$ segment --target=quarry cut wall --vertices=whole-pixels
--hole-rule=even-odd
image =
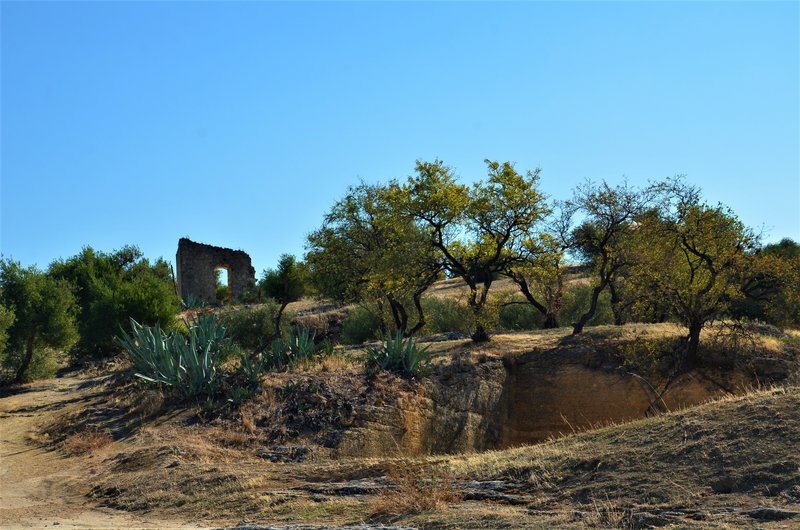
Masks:
[[[545,352],[524,356],[511,363],[494,357],[480,363],[448,366],[434,378],[424,381],[422,391],[404,393],[392,404],[377,403],[367,407],[360,423],[344,433],[336,452],[338,456],[416,455],[465,452],[504,448],[543,441],[549,438],[604,425],[644,418],[656,396],[640,379],[611,368],[596,364],[582,355]],[[670,411],[697,404],[725,395],[728,391],[742,392],[756,383],[753,377],[738,371],[711,372],[690,372],[678,377],[664,397],[664,404]]]

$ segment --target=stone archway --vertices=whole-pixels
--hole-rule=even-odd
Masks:
[[[185,238],[180,238],[176,258],[176,279],[180,295],[185,302],[191,298],[210,304],[217,303],[215,270],[219,268],[226,268],[228,275],[228,287],[230,295],[233,300],[238,300],[246,288],[255,278],[255,270],[252,266],[250,256],[241,250],[237,250],[198,243]]]

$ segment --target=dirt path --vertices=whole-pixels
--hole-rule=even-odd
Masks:
[[[27,439],[28,433],[34,432],[57,411],[84,398],[87,392],[81,389],[82,379],[67,377],[36,383],[21,393],[0,399],[0,528],[57,528],[61,529],[88,528],[204,528],[196,525],[152,519],[92,505],[85,495],[85,477],[93,473],[91,457],[69,458],[57,451],[35,445]]]

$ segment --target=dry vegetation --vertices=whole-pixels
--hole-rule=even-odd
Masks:
[[[229,404],[212,413],[180,406],[170,395],[120,374],[81,380],[65,396],[65,406],[52,408],[50,421],[28,439],[46,447],[63,447],[73,460],[91,462],[93,475],[81,477],[89,496],[100,505],[132,512],[226,524],[247,520],[262,523],[388,524],[433,528],[641,528],[669,525],[681,528],[787,527],[800,519],[768,521],[759,508],[777,508],[777,519],[800,507],[800,462],[797,443],[800,438],[800,388],[795,380],[786,380],[781,387],[728,397],[697,407],[516,448],[462,454],[356,458],[336,456],[336,443],[356,423],[363,408],[391,409],[402,396],[417,396],[423,384],[385,373],[368,376],[358,361],[359,350],[349,350],[279,373],[268,374],[255,396],[238,407]],[[575,338],[563,330],[500,334],[487,344],[475,346],[466,340],[431,342],[436,368],[428,387],[440,379],[453,385],[454,376],[479,377],[483,366],[510,366],[531,357],[556,362],[578,352],[595,364],[618,358],[626,343],[668,345],[684,333],[677,325],[598,326]],[[790,339],[761,335],[745,346],[736,344],[737,363],[767,358],[797,365],[797,349]],[[727,359],[734,345],[714,338],[718,328],[707,331],[709,359]],[[397,453],[387,446],[384,454]]]
[[[95,482],[92,496],[106,505],[127,510],[154,510],[174,516],[188,511],[215,521],[236,513],[248,519],[278,522],[348,524],[368,520],[415,526],[454,528],[496,526],[543,528],[549,526],[614,528],[674,524],[684,527],[714,528],[760,526],[760,521],[747,515],[763,505],[794,510],[800,501],[800,472],[796,442],[800,437],[800,390],[796,387],[758,392],[721,400],[693,409],[568,437],[533,446],[459,456],[406,459],[355,459],[296,462],[266,462],[254,454],[244,431],[236,444],[204,428],[148,428],[131,440],[133,448],[108,457],[109,470]]]
[[[72,456],[92,453],[112,443],[114,439],[109,433],[93,430],[73,434],[66,437],[64,444],[65,451]]]

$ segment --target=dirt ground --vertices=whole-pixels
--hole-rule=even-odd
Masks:
[[[66,458],[57,451],[31,443],[29,436],[39,431],[39,426],[55,412],[82,397],[81,387],[85,380],[74,378],[61,378],[31,384],[27,391],[0,399],[0,529],[25,528],[153,528],[198,529],[207,527],[190,522],[169,521],[144,515],[136,515],[92,505],[86,498],[86,476],[96,472],[86,460]]]

